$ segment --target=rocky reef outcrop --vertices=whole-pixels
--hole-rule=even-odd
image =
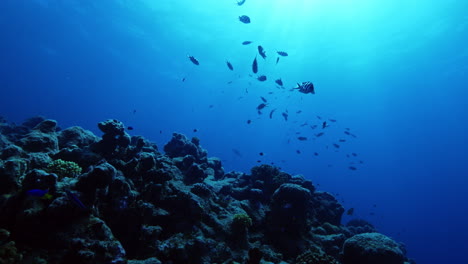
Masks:
[[[291,175],[273,166],[265,165],[254,167],[249,174],[237,172],[225,172],[219,159],[208,156],[208,152],[201,147],[200,140],[175,133],[163,149],[165,153],[161,153],[156,145],[141,137],[128,135],[123,123],[117,120],[108,120],[97,124],[104,135],[100,138],[80,127],[60,129],[55,121],[39,117],[30,119],[18,126],[0,118],[0,259],[5,263],[163,263],[173,264],[244,263],[254,264],[265,263],[336,263],[351,264],[380,263],[397,264],[408,262],[403,246],[377,232],[371,224],[363,220],[356,220],[345,226],[340,223],[344,209],[332,194],[317,191],[311,181],[301,176]]]

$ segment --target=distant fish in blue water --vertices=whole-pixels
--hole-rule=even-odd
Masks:
[[[280,59],[280,57],[277,57],[276,62],[277,65]]]
[[[320,137],[324,135],[324,134],[325,133],[322,132],[318,133],[314,136],[319,137]]]
[[[134,129],[132,126],[128,126],[127,129],[128,130],[130,131]]]
[[[253,63],[252,64],[252,70],[254,74],[255,72],[255,75],[258,71],[258,64],[255,56]]]
[[[272,119],[273,114],[276,110],[276,108],[272,110],[271,109],[269,116],[270,119]]]
[[[266,57],[266,53],[263,47],[259,45],[258,47],[258,51],[262,58],[265,59],[266,59],[267,55]]]
[[[254,42],[252,41],[245,41],[241,43],[243,44],[241,45],[248,45]]]
[[[315,91],[313,83],[309,82],[301,82],[303,83],[298,83],[296,87],[292,88],[292,90],[296,89],[300,90],[298,91],[305,94],[312,93],[310,94],[315,94]]]
[[[282,115],[286,122],[287,120],[288,122],[288,113],[287,112],[283,112]]]
[[[231,63],[228,61],[226,61],[227,67],[232,71],[233,71],[233,67]]]
[[[352,166],[347,167],[351,170],[355,171],[356,169],[357,171],[357,168]]]
[[[239,20],[243,23],[245,24],[249,24],[251,22],[250,18],[246,15],[241,15],[243,16],[239,16]]]
[[[260,97],[263,102],[266,103],[268,101],[263,97],[262,96]]]
[[[236,156],[241,157],[242,157],[242,155],[240,151],[234,148],[233,147],[232,151]]]
[[[322,129],[326,128],[327,126],[328,128],[328,125],[326,121],[325,120],[322,124]]]
[[[188,56],[189,59],[193,64],[198,65],[199,65],[199,61],[193,56]]]
[[[241,0],[237,2],[237,5],[240,6],[244,4],[246,0]]]
[[[282,87],[283,87],[283,83],[281,79],[282,78],[275,80],[275,83]]]
[[[260,75],[262,76],[258,76],[257,79],[258,81],[263,82],[267,80],[267,77],[264,75]]]
[[[353,215],[354,212],[354,208],[351,208],[347,210],[346,214],[349,215]]]
[[[278,55],[283,56],[283,57],[288,56],[288,53],[283,51],[277,51]]]
[[[82,209],[87,209],[87,207],[81,202],[77,196],[70,191],[69,190],[65,190],[66,193],[68,198],[77,206]]]
[[[297,138],[299,141],[305,141],[309,138],[302,136],[301,136]]]
[[[33,189],[26,191],[26,194],[33,197],[36,197],[44,199],[51,199],[52,197],[53,196],[49,194],[49,190],[48,189],[44,190],[40,189]]]

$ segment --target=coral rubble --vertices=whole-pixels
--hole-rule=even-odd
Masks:
[[[198,138],[189,139],[182,134],[174,133],[171,140],[163,147],[165,154],[160,153],[156,145],[139,136],[131,136],[125,132],[125,125],[117,120],[108,120],[97,124],[103,135],[101,139],[79,126],[59,130],[56,121],[39,117],[30,119],[20,125],[13,125],[0,118],[0,263],[134,263],[190,263],[194,264],[217,263],[341,263],[345,264],[364,263],[400,263],[409,262],[401,245],[378,233],[372,225],[362,220],[351,221],[346,227],[340,223],[344,209],[330,193],[316,191],[312,182],[301,176],[290,175],[273,166],[263,165],[252,168],[251,173],[225,172],[219,159],[211,157],[201,146]]]

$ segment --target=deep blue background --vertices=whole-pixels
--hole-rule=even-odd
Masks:
[[[2,0],[0,4],[0,114],[17,124],[30,116],[41,115],[58,120],[62,127],[78,125],[99,134],[96,123],[109,118],[116,118],[136,128],[129,133],[144,136],[156,142],[161,149],[175,131],[198,137],[211,156],[220,157],[226,170],[248,171],[260,160],[264,163],[273,162],[287,172],[304,175],[320,185],[319,189],[335,193],[347,208],[356,207],[355,216],[370,220],[382,232],[407,245],[408,255],[421,263],[466,263],[468,224],[468,157],[467,153],[468,111],[466,105],[468,78],[468,1],[352,1],[248,0],[240,7],[230,0],[180,1],[102,1]],[[298,82],[310,80],[316,84],[317,95],[305,95],[276,87],[273,80],[281,77],[288,89]],[[270,78],[264,83],[258,82],[251,74],[251,64],[259,44],[267,50],[267,61],[258,56],[260,72]],[[300,124],[321,124],[317,117],[338,119],[327,128],[323,137],[313,140],[316,131]],[[260,95],[269,100],[267,109],[259,116],[254,108],[261,102]],[[237,16],[248,14],[253,21],[248,26],[239,22]],[[290,53],[275,66],[276,53],[279,49]],[[341,138],[349,140],[336,152],[331,144]],[[186,55],[194,55],[200,62],[200,67],[191,64]],[[350,162],[364,161],[355,171],[348,170]],[[343,132],[347,126],[358,138],[347,137]],[[236,67],[232,73],[224,64],[227,59]],[[308,137],[309,141],[298,141],[296,132]],[[281,113],[288,110],[289,122],[282,120]],[[269,110],[277,108],[272,120],[268,118]],[[245,40],[255,41],[249,46],[240,45]],[[346,158],[352,152],[359,154],[357,158]],[[236,156],[231,149],[242,152],[242,157]]]

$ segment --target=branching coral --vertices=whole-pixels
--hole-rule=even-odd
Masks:
[[[53,161],[48,165],[47,169],[49,172],[57,174],[58,178],[70,177],[74,177],[82,172],[82,168],[76,163],[71,161],[66,161],[59,159]]]

